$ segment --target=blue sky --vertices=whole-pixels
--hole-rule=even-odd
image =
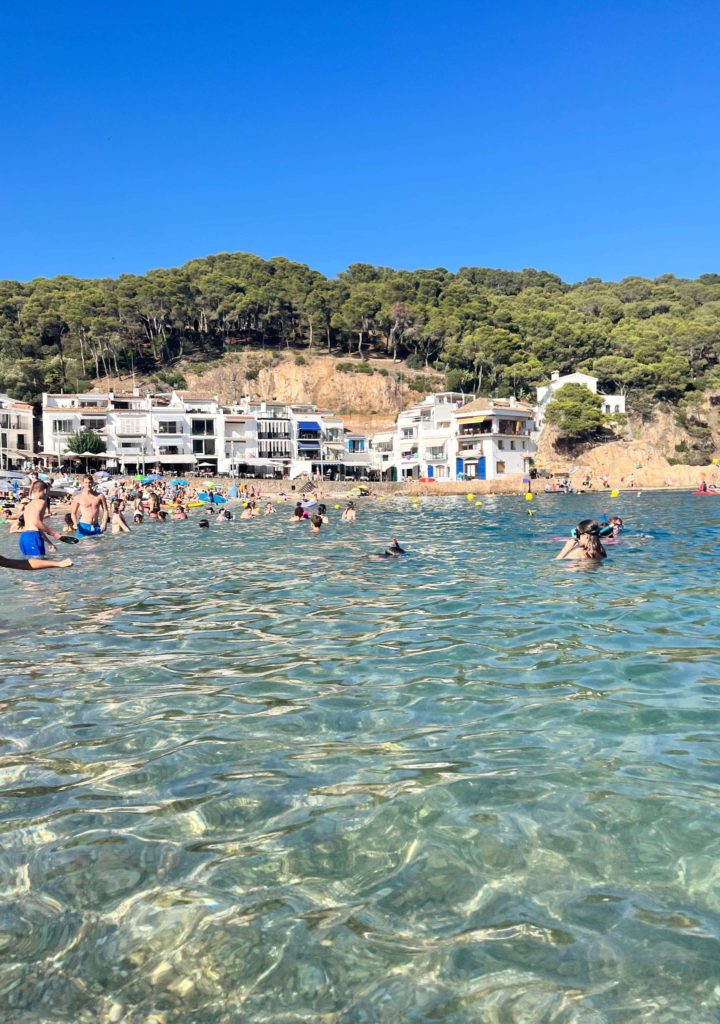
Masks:
[[[534,265],[573,280],[673,273],[686,277],[720,270],[720,62],[717,58],[720,9],[716,3],[622,2],[399,3],[394,0],[302,4],[164,0],[58,4],[11,5],[4,13],[0,181],[0,277],[21,279],[65,273],[88,277],[136,273],[224,250],[287,256],[332,275],[354,261],[402,267],[478,265],[517,269]]]

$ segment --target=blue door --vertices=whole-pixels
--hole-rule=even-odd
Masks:
[[[456,479],[460,480],[464,479],[464,460],[460,457],[456,457]]]
[[[428,478],[433,478],[434,474],[434,467],[429,465],[428,464],[427,470],[427,474]]]
[[[478,459],[477,470],[477,478],[480,480],[486,480],[486,458],[483,456]]]

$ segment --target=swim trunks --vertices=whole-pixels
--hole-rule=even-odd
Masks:
[[[44,539],[42,535],[39,531],[25,531],[19,534],[18,542],[21,553],[27,558],[44,558],[46,554]]]
[[[82,539],[86,537],[94,536],[98,535],[102,532],[99,524],[95,523],[93,524],[85,523],[81,521],[77,525],[76,535],[78,539]]]

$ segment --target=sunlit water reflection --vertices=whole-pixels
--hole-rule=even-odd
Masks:
[[[716,569],[720,500],[646,494],[618,500],[630,532],[603,565],[589,570],[551,561],[559,546],[545,541],[601,507],[593,497],[537,496],[532,519],[521,499],[438,499],[414,508],[405,498],[364,506],[354,527],[334,520],[319,538],[287,523],[288,505],[273,519],[198,530],[196,522],[142,527],[131,535],[84,542],[73,571],[2,575],[0,778],[0,1016],[4,1022],[75,1021],[385,1024],[392,1022],[717,1022],[720,1008],[720,778],[718,636]],[[411,553],[397,562],[368,559],[395,535]],[[2,553],[14,553],[12,538],[2,537]]]

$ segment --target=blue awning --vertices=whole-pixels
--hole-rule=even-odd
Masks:
[[[320,447],[320,443],[317,441],[299,441],[298,446],[299,450],[307,451],[308,450],[318,450]]]
[[[318,422],[312,421],[300,421],[298,424],[298,429],[304,431],[312,431],[319,432],[322,430]]]

